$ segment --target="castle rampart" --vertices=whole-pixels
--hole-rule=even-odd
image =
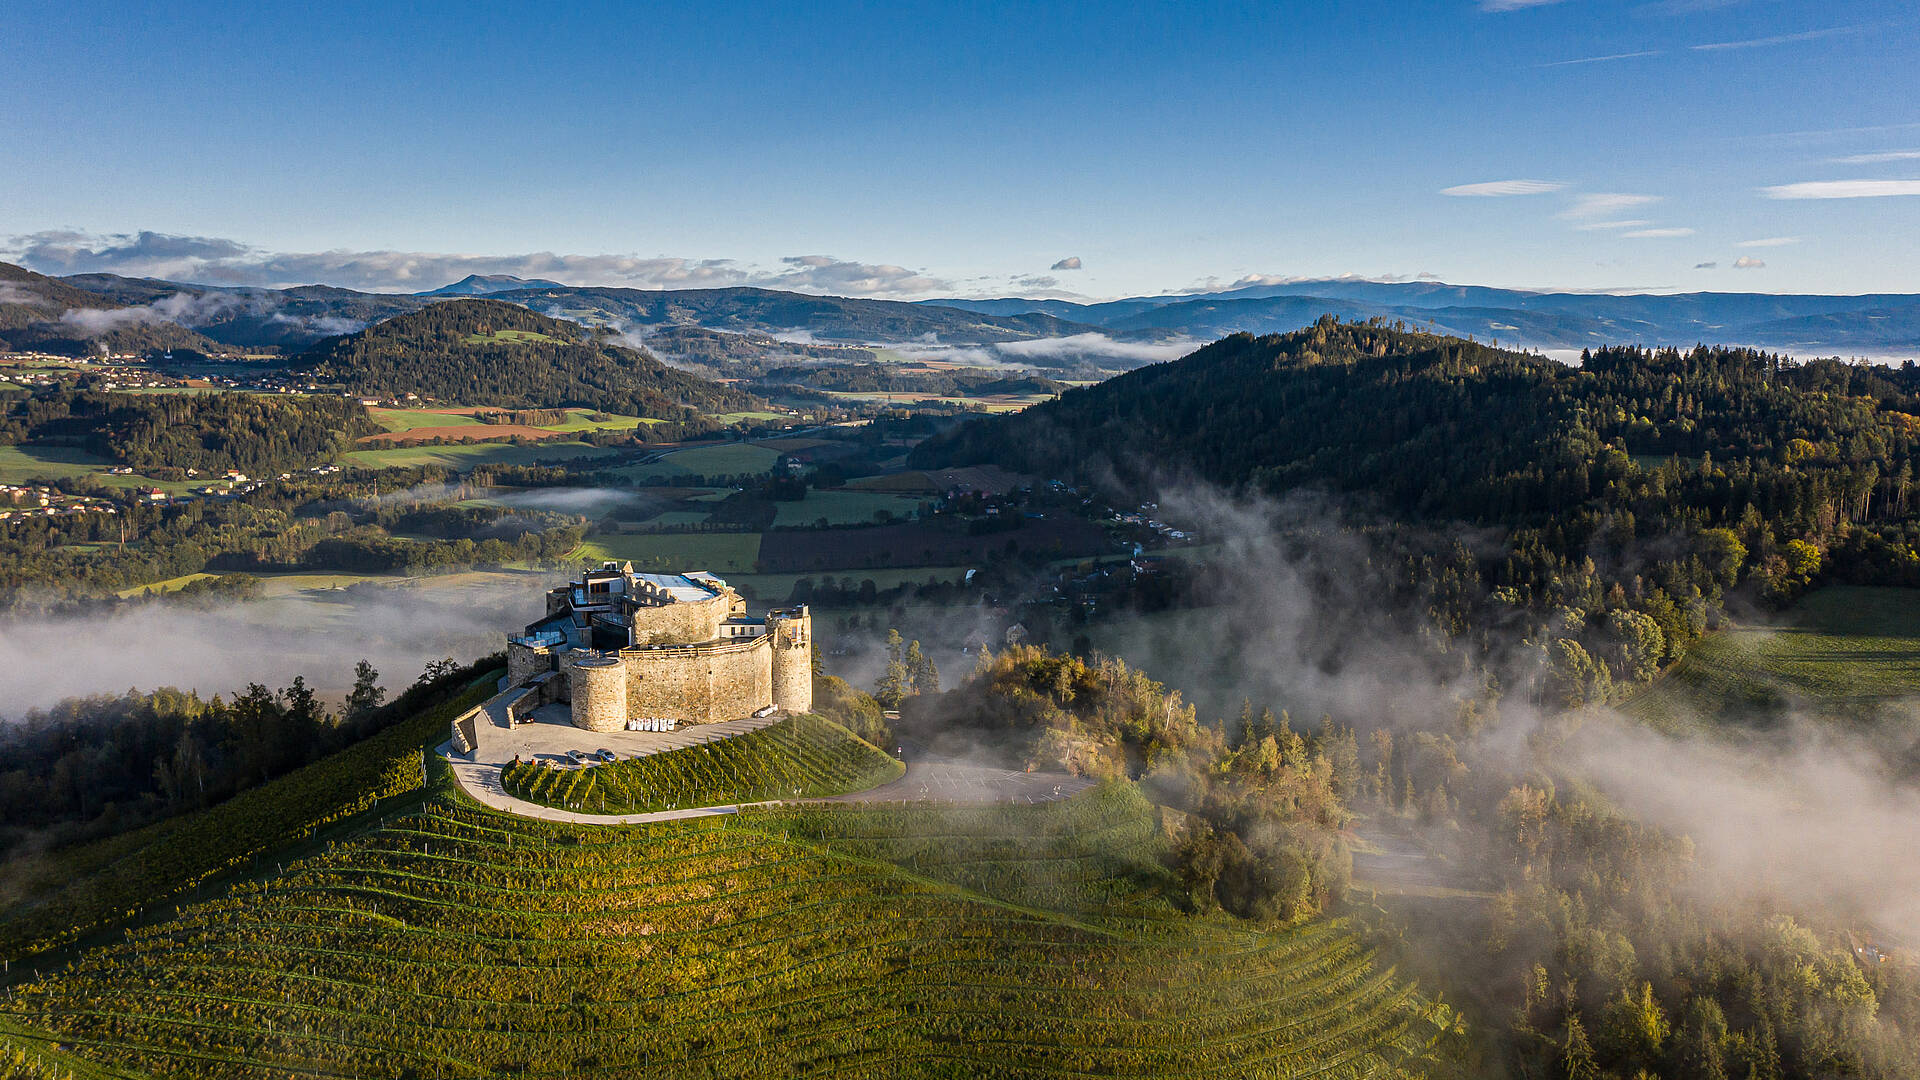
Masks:
[[[508,641],[509,685],[527,685],[549,671],[557,672],[560,693],[570,703],[574,725],[593,730],[620,730],[630,718],[671,719],[685,723],[707,723],[742,718],[771,707],[798,713],[811,708],[812,672],[811,618],[807,608],[777,609],[758,619],[747,616],[745,601],[721,579],[701,572],[673,575],[635,574],[630,567],[611,563],[549,593],[546,617]]]

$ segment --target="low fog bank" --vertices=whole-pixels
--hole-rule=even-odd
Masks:
[[[301,674],[322,693],[345,691],[357,660],[368,659],[381,673],[381,684],[396,690],[413,682],[428,661],[448,657],[464,662],[501,649],[505,632],[517,630],[542,613],[544,590],[559,581],[555,573],[502,571],[370,584],[232,604],[204,612],[156,602],[106,614],[0,622],[0,719],[12,720],[67,697],[169,686],[227,695],[255,681],[279,689]]]
[[[1216,607],[1204,612],[1200,634],[1188,623],[1122,651],[1131,664],[1203,701],[1202,715],[1231,715],[1208,705],[1240,702],[1290,709],[1296,726],[1312,726],[1324,712],[1358,729],[1451,731],[1481,783],[1555,782],[1604,792],[1623,812],[1694,842],[1705,882],[1721,899],[1772,899],[1870,921],[1912,943],[1920,943],[1920,789],[1900,773],[1913,733],[1884,730],[1866,717],[1845,728],[1799,716],[1750,728],[1705,720],[1685,728],[1702,734],[1667,735],[1607,708],[1569,715],[1535,706],[1540,642],[1527,640],[1520,618],[1478,641],[1435,634],[1417,593],[1405,595],[1356,529],[1370,523],[1321,498],[1242,502],[1190,488],[1161,502],[1170,519],[1192,522],[1216,545]],[[1440,558],[1452,547],[1484,553],[1491,536],[1465,530],[1423,537],[1419,546]],[[1489,696],[1489,670],[1507,676],[1495,709],[1475,707]]]

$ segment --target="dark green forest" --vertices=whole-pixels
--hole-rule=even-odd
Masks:
[[[342,398],[318,396],[272,396],[239,393],[139,395],[57,390],[37,394],[0,394],[0,445],[31,443],[78,446],[104,458],[159,478],[180,477],[188,468],[212,478],[232,468],[256,477],[300,469],[331,460],[352,447],[354,438],[381,430],[359,404]]]
[[[748,394],[669,368],[645,353],[596,337],[576,324],[550,318],[502,301],[467,299],[436,303],[353,334],[326,340],[292,360],[294,367],[312,369],[321,380],[338,383],[356,394],[391,397],[412,393],[440,402],[520,408],[576,407],[671,420],[691,420],[697,413],[737,411],[755,404]]]

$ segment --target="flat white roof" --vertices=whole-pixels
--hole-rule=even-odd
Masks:
[[[678,601],[687,602],[704,601],[719,593],[725,582],[703,571],[693,571],[685,574],[670,575],[638,573],[633,576],[636,580],[647,583]]]

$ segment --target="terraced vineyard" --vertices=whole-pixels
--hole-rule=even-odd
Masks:
[[[612,829],[534,821],[480,809],[447,792],[425,810],[84,955],[70,971],[25,985],[7,999],[0,1025],[16,1044],[98,1063],[101,1076],[664,1077],[1350,1077],[1406,1075],[1443,1046],[1446,1010],[1424,1003],[1336,922],[1278,934],[1174,914],[1161,899],[1154,810],[1130,787],[1112,786],[1049,806],[908,811],[834,805]],[[997,883],[997,897],[954,883]]]
[[[540,804],[599,813],[623,814],[733,803],[830,796],[868,788],[899,778],[905,770],[899,762],[830,721],[809,714],[797,716],[750,733],[705,744],[582,769],[556,768],[543,763],[519,762],[504,769],[503,782],[508,794]]]

